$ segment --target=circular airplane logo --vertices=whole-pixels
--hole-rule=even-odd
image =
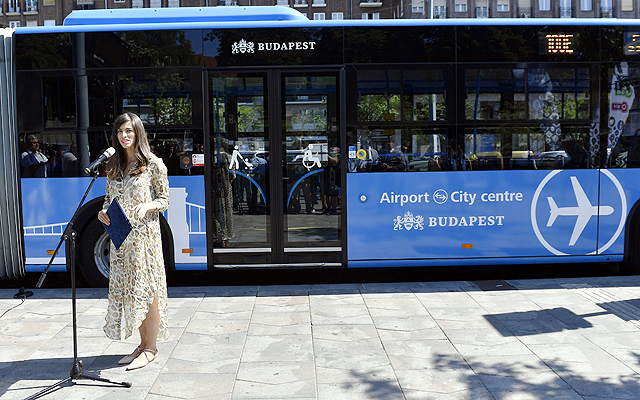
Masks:
[[[596,185],[587,185],[592,179],[586,179],[585,176],[592,177],[579,170],[553,170],[541,181],[534,194],[531,205],[531,221],[534,232],[541,244],[554,255],[574,255],[582,249],[594,249],[601,241],[605,241],[607,232],[613,232],[609,240],[594,251],[587,250],[584,254],[589,255],[599,254],[607,250],[619,237],[624,227],[627,213],[627,202],[622,186],[616,177],[608,170],[600,170],[600,196]],[[585,229],[591,223],[592,228],[597,223],[598,229]],[[582,240],[584,248],[578,244]]]

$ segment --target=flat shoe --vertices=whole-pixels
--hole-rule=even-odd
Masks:
[[[147,365],[153,361],[157,358],[158,351],[149,349],[143,349],[138,357],[134,360],[129,365],[126,369],[128,371],[138,369],[143,367]]]
[[[124,365],[129,364],[136,358],[141,354],[142,349],[138,346],[132,353],[120,359],[118,362],[119,365]]]

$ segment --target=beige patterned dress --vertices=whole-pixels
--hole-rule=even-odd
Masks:
[[[107,208],[116,196],[134,228],[117,251],[111,243],[110,254],[110,274],[108,300],[108,307],[104,331],[109,339],[118,340],[130,337],[141,325],[154,299],[154,295],[158,295],[158,303],[160,318],[158,340],[168,340],[167,317],[167,291],[159,219],[159,213],[167,209],[169,204],[169,187],[166,168],[162,160],[152,154],[147,170],[140,174],[112,179],[107,179],[105,203],[102,208]],[[153,201],[158,209],[148,212],[142,221],[131,211],[136,205]]]

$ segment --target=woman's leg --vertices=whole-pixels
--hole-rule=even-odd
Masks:
[[[140,343],[139,348],[142,349],[146,348],[147,329],[146,324],[146,318],[141,324],[139,328],[140,339]]]
[[[158,299],[157,295],[154,295],[154,300],[141,327],[144,326],[144,331],[142,330],[140,331],[141,335],[144,334],[142,341],[144,345],[143,349],[150,349],[156,351],[156,346],[157,336],[159,331],[159,327],[160,319],[158,307]]]
[[[160,319],[158,307],[158,298],[155,294],[154,300],[144,320],[139,329],[141,337],[141,354],[129,365],[128,370],[140,368],[146,365],[155,359],[157,352],[156,345]]]
[[[141,324],[139,328],[140,339],[140,343],[136,349],[130,354],[122,358],[118,363],[121,364],[129,364],[134,360],[141,354],[142,350],[151,348],[147,346],[148,335],[149,337],[148,330],[148,323],[146,318]],[[155,343],[153,348],[155,351]]]

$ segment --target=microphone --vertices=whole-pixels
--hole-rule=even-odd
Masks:
[[[90,173],[94,170],[102,163],[109,158],[114,155],[116,151],[113,147],[109,147],[107,150],[92,163],[84,170],[88,173]]]

